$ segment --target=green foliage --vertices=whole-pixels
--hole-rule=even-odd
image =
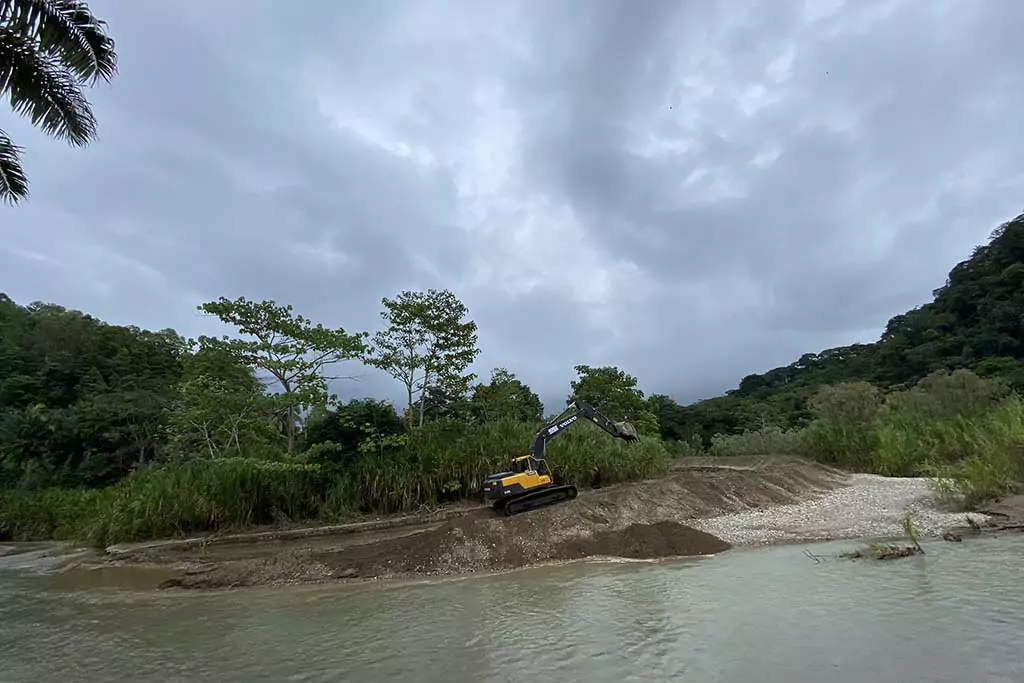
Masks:
[[[811,412],[814,418],[805,430],[805,448],[823,461],[859,468],[869,467],[877,441],[877,434],[873,428],[882,400],[881,392],[872,384],[865,382],[846,382],[833,386],[822,387],[809,402]]]
[[[274,401],[257,387],[236,385],[221,379],[204,374],[184,381],[178,386],[178,395],[170,407],[167,430],[168,454],[178,458],[209,458],[273,452],[287,448],[281,433],[265,418],[274,408]]]
[[[100,547],[113,543],[299,519],[308,519],[333,512],[328,504],[329,483],[317,465],[279,462],[241,458],[223,458],[170,466],[154,466],[140,469],[114,486],[98,491],[74,491],[46,490],[34,494],[18,493],[10,495],[0,502],[0,533],[16,539],[65,538],[86,541]]]
[[[421,505],[458,497],[476,495],[486,475],[507,470],[510,459],[524,454],[536,428],[530,424],[508,420],[480,425],[450,420],[428,422],[410,434],[404,449],[370,455],[359,463],[354,472],[364,505],[371,509],[389,511],[409,510]],[[607,484],[652,476],[665,471],[670,457],[660,439],[646,438],[637,443],[627,445],[608,436],[593,425],[582,423],[576,431],[568,432],[549,445],[547,453],[549,465],[557,481],[586,486]]]
[[[98,485],[121,478],[133,465],[159,458],[166,411],[174,396],[174,386],[180,376],[184,341],[172,331],[153,332],[106,324],[79,312],[41,303],[21,306],[0,294],[0,471],[1,483],[28,487]]]
[[[1024,401],[1016,394],[1007,395],[1002,381],[981,378],[963,369],[950,373],[938,371],[927,376],[910,389],[882,396],[875,386],[862,382],[851,382],[823,388],[810,400],[815,419],[802,430],[750,430],[737,435],[718,435],[712,440],[712,455],[760,455],[787,453],[804,455],[833,465],[890,476],[935,476],[937,489],[949,503],[968,509],[986,500],[1019,488],[1024,480]]]
[[[747,431],[740,434],[722,434],[714,436],[708,450],[709,454],[723,456],[750,455],[770,455],[799,453],[802,449],[801,434],[798,430],[785,430],[774,425],[770,425],[759,429]]]
[[[306,462],[318,462],[340,466],[350,463],[365,449],[367,443],[378,444],[391,437],[396,437],[404,434],[404,425],[390,402],[366,398],[352,400],[333,410],[319,409],[312,414],[303,433],[303,443],[306,449],[301,456]]]
[[[473,387],[469,408],[474,419],[480,423],[495,422],[505,420],[540,423],[543,419],[543,405],[538,395],[506,368],[500,367],[494,369],[487,384],[480,383]]]
[[[291,305],[282,306],[273,301],[252,302],[241,296],[233,301],[222,297],[216,301],[199,305],[199,310],[216,316],[224,322],[235,326],[245,338],[233,338],[226,335],[219,339],[200,337],[200,346],[228,353],[240,363],[269,374],[281,391],[275,398],[280,407],[280,415],[287,437],[287,451],[292,453],[296,443],[297,421],[303,411],[334,399],[327,389],[329,378],[322,373],[325,367],[341,361],[359,358],[367,350],[362,340],[368,333],[350,334],[342,328],[330,329],[294,313]]]
[[[0,540],[70,540],[87,541],[89,536],[90,522],[97,516],[101,501],[105,498],[106,492],[98,489],[70,489],[48,488],[34,491],[21,490],[4,492],[0,497]]]
[[[82,0],[4,0],[0,5],[0,93],[8,100],[14,112],[27,117],[45,133],[76,146],[85,146],[95,138],[97,126],[83,88],[101,79],[109,82],[116,73],[117,63],[114,42],[106,33],[106,24],[96,18]],[[0,130],[0,200],[14,204],[29,196],[28,182],[20,162],[21,149],[14,144],[4,131]]]
[[[383,298],[384,311],[380,314],[387,327],[375,333],[370,350],[364,357],[365,363],[383,370],[402,383],[407,393],[406,414],[409,426],[424,423],[426,393],[433,386],[448,394],[460,397],[466,393],[475,375],[465,371],[480,352],[477,348],[477,326],[473,320],[463,321],[469,310],[451,291],[430,289],[426,292],[402,291],[395,299]],[[413,414],[414,398],[418,392],[420,397],[418,423]]]
[[[586,365],[579,365],[574,368],[579,377],[570,383],[571,391],[565,405],[569,405],[575,400],[581,400],[595,406],[612,421],[628,421],[641,433],[654,434],[659,432],[658,417],[650,409],[642,391],[638,387],[637,378],[613,366],[593,367]]]

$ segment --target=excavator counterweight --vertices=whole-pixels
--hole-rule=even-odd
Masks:
[[[485,479],[483,487],[485,500],[497,511],[509,516],[532,509],[576,498],[578,491],[572,484],[556,485],[546,462],[546,446],[549,441],[582,418],[590,420],[611,436],[631,442],[639,438],[636,429],[627,422],[612,422],[591,405],[581,401],[575,401],[567,410],[541,427],[536,433],[532,441],[529,454],[512,459],[510,471],[493,474]]]

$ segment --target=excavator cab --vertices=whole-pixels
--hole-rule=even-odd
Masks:
[[[546,460],[542,459],[537,459],[530,455],[526,455],[512,459],[512,472],[515,474],[523,474],[531,472],[535,472],[541,475],[548,475],[548,470]]]

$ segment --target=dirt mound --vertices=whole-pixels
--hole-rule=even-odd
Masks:
[[[675,522],[664,521],[652,524],[632,524],[622,529],[602,531],[591,535],[561,540],[525,535],[525,528],[534,525],[519,519],[477,517],[448,523],[439,528],[384,541],[350,546],[343,549],[291,552],[256,561],[239,560],[192,568],[179,577],[165,581],[162,587],[217,588],[284,583],[303,583],[345,579],[451,574],[515,569],[543,562],[573,560],[596,556],[648,559],[711,554],[729,549],[731,545],[711,535]]]
[[[712,554],[731,549],[731,544],[709,534],[674,522],[665,521],[647,525],[634,524],[620,530],[602,532],[589,539],[579,539],[566,542],[559,549],[558,555],[565,560],[596,556],[605,556],[635,559],[651,559]]]

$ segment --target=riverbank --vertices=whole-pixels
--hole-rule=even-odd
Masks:
[[[505,519],[484,506],[463,506],[423,515],[384,517],[352,524],[169,540],[112,546],[104,554],[80,553],[59,566],[63,573],[105,568],[160,570],[163,586],[201,589],[506,571],[538,564],[593,558],[655,559],[720,553],[733,546],[846,538],[900,536],[903,516],[909,511],[921,535],[940,535],[950,527],[964,527],[968,517],[979,526],[991,524],[990,515],[943,512],[927,481],[848,473],[797,457],[680,458],[666,477],[582,492],[575,501]],[[1007,519],[1024,510],[1023,500],[1011,508]]]

